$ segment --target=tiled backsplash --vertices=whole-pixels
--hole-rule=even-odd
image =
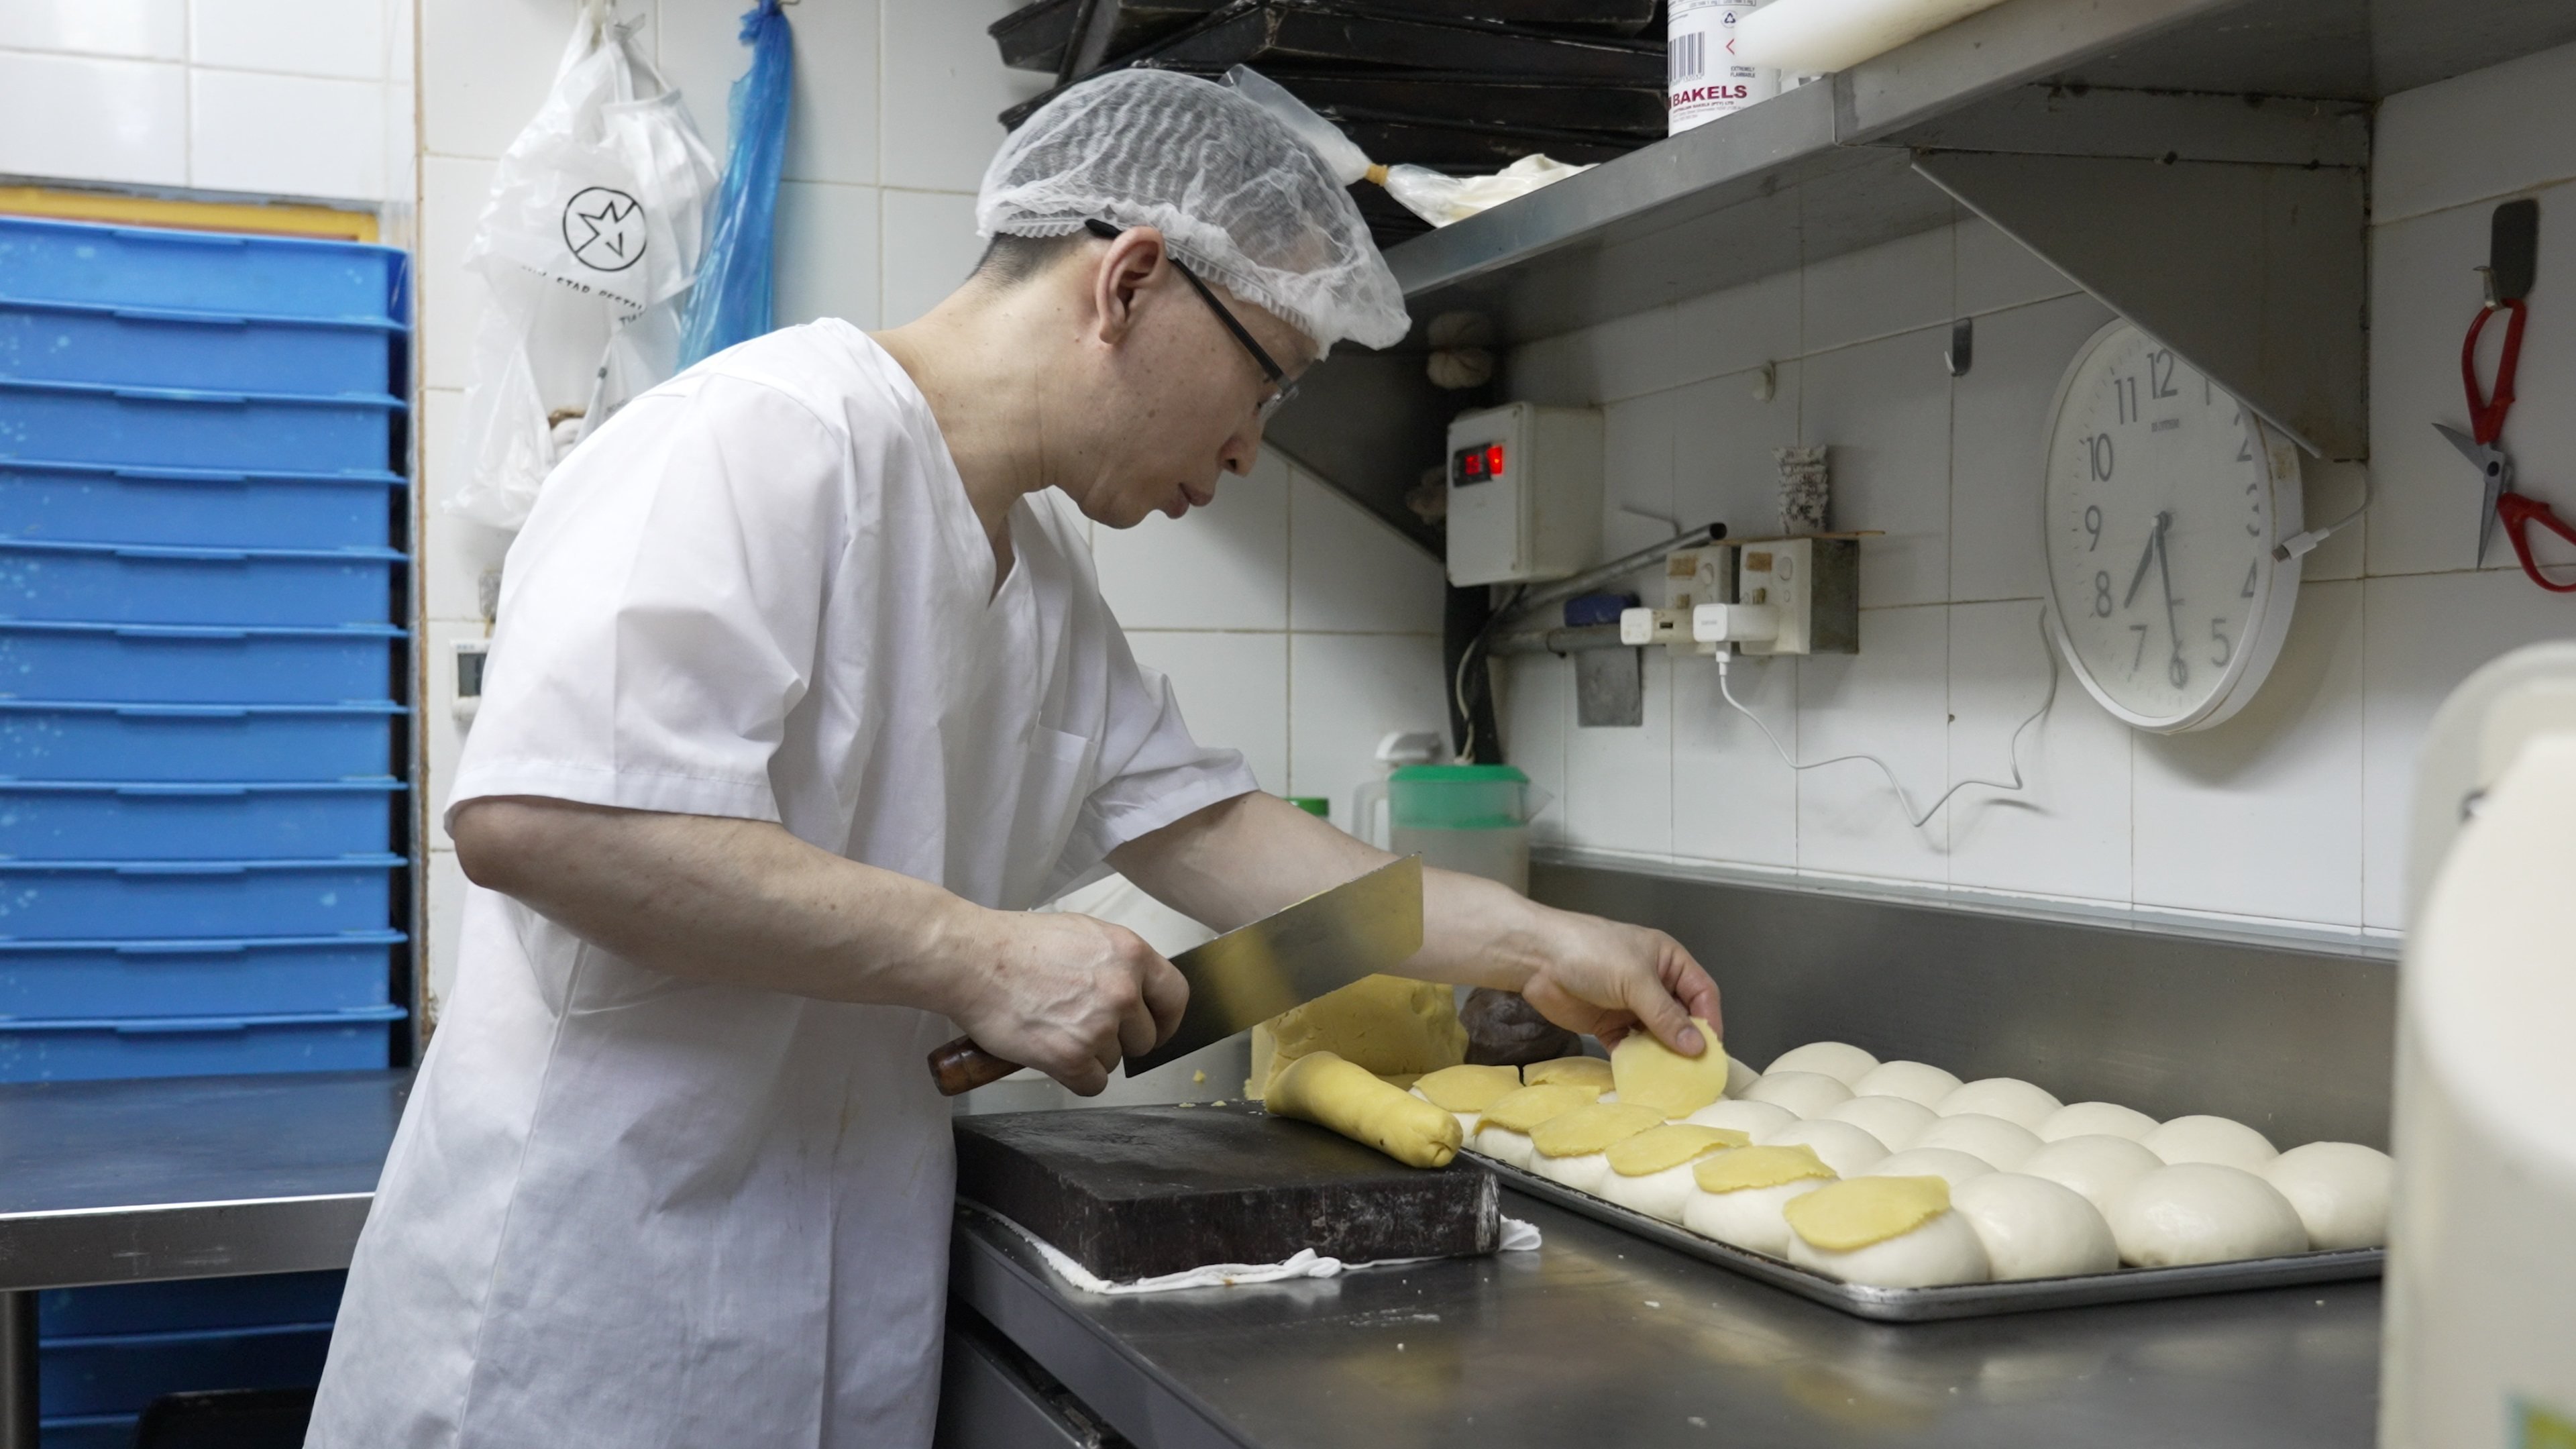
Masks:
[[[2530,489],[2576,511],[2576,320],[2554,325],[2551,298],[2576,292],[2576,127],[2539,121],[2576,80],[2574,48],[2394,97],[2381,115],[2373,252],[2371,512],[2312,556],[2281,663],[2247,712],[2203,734],[2134,736],[2067,678],[2023,747],[2027,794],[1971,788],[1919,830],[1908,824],[1879,771],[1858,763],[1793,774],[1719,695],[1713,664],[1649,655],[1643,729],[1575,728],[1569,665],[1541,656],[1511,662],[1505,692],[1510,756],[1563,799],[1540,823],[1550,841],[1644,857],[2360,929],[2399,929],[2408,799],[2420,734],[2442,697],[2479,664],[2527,641],[2576,635],[2576,602],[2534,589],[2499,542],[2486,570],[2470,569],[2479,488],[2430,423],[2461,420],[2458,338],[2477,308],[2489,208],[2506,194],[2541,197],[2543,255],[2510,443]],[[1883,756],[1921,807],[1962,778],[2004,778],[2011,731],[2046,696],[2051,666],[2040,633],[2040,428],[2061,371],[2108,311],[1981,220],[1958,224],[1515,351],[1508,376],[1516,397],[1605,406],[1609,431],[1608,548],[1635,548],[1684,523],[1723,519],[1742,532],[1776,527],[1775,445],[1832,444],[1835,527],[1886,531],[1863,544],[1861,654],[1734,665],[1733,688],[1804,762],[1857,751]],[[2360,469],[2309,468],[2309,518],[2339,518],[2359,500]],[[1975,318],[1975,366],[1955,381],[1942,364],[1951,319]],[[2473,153],[2484,158],[2470,177],[2434,159]],[[2516,133],[2504,168],[2489,140],[2500,127]],[[1775,363],[1776,392],[1755,397],[1763,363]]]

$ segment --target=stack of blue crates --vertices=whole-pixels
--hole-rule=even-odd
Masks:
[[[401,551],[405,254],[351,243],[109,227],[0,217],[0,1083],[387,1066],[406,1014],[393,988],[408,958],[395,915],[406,900],[406,562]],[[81,1290],[46,1297],[40,1328],[45,1443],[56,1448],[122,1442],[144,1402],[161,1391],[312,1383],[338,1290],[338,1274]]]

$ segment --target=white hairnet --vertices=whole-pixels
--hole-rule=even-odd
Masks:
[[[1045,237],[1072,233],[1093,217],[1123,227],[1154,225],[1190,268],[1295,325],[1322,349],[1345,337],[1371,347],[1390,347],[1409,330],[1400,288],[1379,253],[1355,204],[1316,152],[1264,108],[1227,87],[1173,72],[1131,69],[1109,73],[1072,88],[1032,115],[1004,144],[986,171],[977,205],[978,233]]]

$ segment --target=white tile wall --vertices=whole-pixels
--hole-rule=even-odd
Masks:
[[[1675,668],[1665,651],[1648,650],[1642,660],[1643,724],[1635,727],[1575,728],[1566,739],[1565,800],[1560,807],[1568,845],[1664,856],[1673,850],[1674,754],[1671,741]]]
[[[881,312],[883,325],[896,327],[919,317],[953,291],[971,271],[983,248],[974,231],[972,194],[885,189],[882,195],[881,254],[882,259]]]
[[[1935,605],[1864,611],[1858,655],[1812,657],[1798,661],[1798,763],[1811,766],[1849,753],[1877,756],[1905,788],[1917,813],[1928,808],[1947,786],[1948,607]],[[1937,882],[1946,881],[1945,820],[1937,815],[1921,827],[1912,825],[1878,765],[1857,761],[1803,770],[1798,783],[1798,865],[1815,872]]]
[[[1802,443],[1828,446],[1833,488],[1827,521],[1833,528],[1882,530],[1885,536],[1866,541],[1860,600],[1865,608],[1940,602],[1949,598],[1951,417],[1950,380],[1943,364],[1948,331],[1935,326],[1812,356],[1802,365]]]
[[[1273,458],[1265,458],[1249,477],[1222,479],[1213,504],[1174,520],[1155,514],[1128,530],[1094,528],[1093,548],[1103,593],[1122,622],[1131,629],[1236,630],[1286,631],[1289,621],[1290,469]]]
[[[1138,630],[1128,636],[1139,662],[1168,676],[1195,739],[1241,751],[1263,789],[1283,794],[1289,789],[1289,636],[1285,631],[1257,633]],[[1333,817],[1340,822],[1347,812],[1347,797],[1334,804]]]
[[[1376,774],[1372,752],[1384,734],[1397,731],[1445,730],[1440,640],[1427,635],[1295,633],[1289,636],[1290,794],[1327,797],[1335,821],[1347,826],[1350,796],[1358,784]]]
[[[880,193],[872,187],[819,182],[785,181],[781,185],[778,203],[774,314],[778,325],[791,325],[824,317],[837,317],[869,330],[879,325]]]
[[[386,78],[388,12],[385,6],[365,3],[316,4],[313,0],[191,0],[188,9],[188,55],[194,65],[377,82]]]
[[[2044,592],[2044,576],[2035,542],[2043,496],[2044,426],[2064,362],[2114,314],[2091,297],[2080,294],[1994,313],[1975,320],[1972,370],[1954,388],[1951,468],[1950,597],[1963,600],[2033,598]]]
[[[1018,6],[1011,0],[893,0],[884,9],[884,46],[889,59],[879,92],[883,182],[891,186],[972,194],[979,186],[986,165],[1005,135],[996,113],[1048,88],[1050,76],[1001,68],[986,27]]]
[[[2060,672],[2049,712],[2020,738],[2017,759],[2029,791],[2019,794],[1972,785],[1960,791],[1946,812],[1950,880],[1954,885],[2099,900],[2126,900],[2131,876],[2131,732],[2092,701],[2072,677]],[[1949,787],[1965,780],[2011,781],[2015,769],[2014,734],[2049,695],[2049,678],[2057,667],[2039,626],[2042,608],[2025,598],[2007,602],[1957,604],[1950,609]]]
[[[323,198],[373,198],[385,195],[384,89],[380,83],[198,68],[191,74],[190,119],[191,183],[214,190]]]
[[[188,0],[12,0],[0,8],[0,48],[175,61],[187,58]]]
[[[1446,586],[1441,565],[1417,546],[1337,492],[1298,469],[1282,467],[1290,476],[1288,532],[1289,626],[1302,631],[1403,632],[1437,635],[1441,630]],[[1243,483],[1228,479],[1223,488],[1240,489]]]
[[[185,185],[188,178],[187,76],[182,66],[71,55],[0,52],[0,173],[163,186]]]

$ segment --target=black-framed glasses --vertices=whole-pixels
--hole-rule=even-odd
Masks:
[[[1296,393],[1297,385],[1232,312],[1194,272],[1167,248],[1166,259],[1197,293],[1227,330],[1250,355],[1274,390],[1259,406],[1257,416],[1265,422]],[[1104,220],[1094,218],[1085,221],[1086,231],[1105,240],[1115,239],[1124,230]]]

